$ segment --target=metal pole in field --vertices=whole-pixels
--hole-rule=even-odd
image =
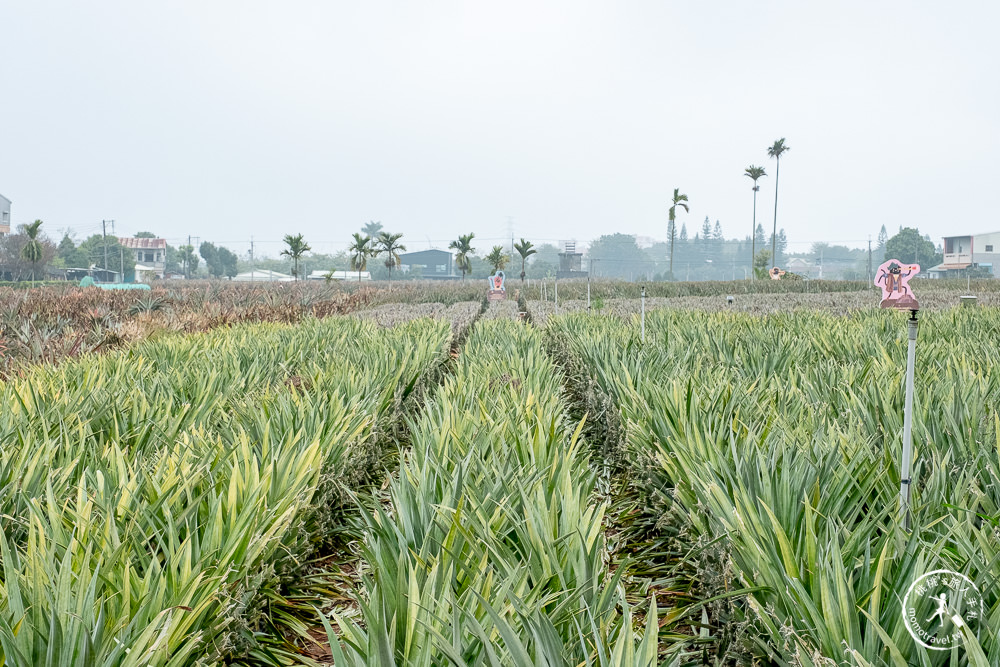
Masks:
[[[908,342],[905,395],[903,443],[901,468],[900,497],[900,516],[903,521],[904,529],[909,529],[910,523],[909,509],[911,482],[912,450],[912,410],[914,387],[915,361],[915,349],[918,327],[917,310],[911,310],[911,317],[907,320],[908,328]]]
[[[645,286],[642,286],[641,291],[641,341],[644,342],[645,340],[645,299],[646,293]]]
[[[107,278],[108,264],[108,253],[107,240],[106,227],[107,221],[102,219],[102,232],[103,236],[104,256],[104,261],[105,279]]]
[[[873,268],[872,261],[872,256],[871,239],[869,234],[868,243],[868,250],[867,273],[867,279],[870,285],[873,280],[872,272]]]
[[[554,282],[554,301],[556,310],[558,310],[558,280],[557,278]]]
[[[587,289],[587,309],[589,314],[591,308],[591,302],[590,281],[590,277],[588,274]]]

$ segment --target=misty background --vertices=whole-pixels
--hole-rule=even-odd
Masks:
[[[635,235],[639,254],[628,271],[652,276],[665,272],[668,209],[674,187],[689,196],[690,211],[677,215],[689,238],[675,250],[675,278],[742,277],[749,266],[753,184],[742,173],[751,163],[768,169],[758,194],[757,217],[769,248],[774,212],[774,164],[765,149],[782,136],[792,149],[782,157],[777,222],[787,253],[843,260],[842,271],[857,270],[881,231],[912,227],[938,245],[943,234],[1000,230],[996,209],[999,93],[995,73],[1000,5],[989,2],[700,3],[652,2],[364,3],[264,2],[40,2],[0,4],[0,193],[12,200],[12,225],[44,220],[43,232],[57,245],[68,230],[78,246],[112,219],[117,236],[148,231],[176,246],[208,241],[246,259],[252,236],[258,257],[278,258],[284,234],[303,234],[315,253],[339,262],[354,232],[373,219],[402,237],[408,251],[445,247],[461,234],[475,232],[477,254],[521,236],[544,249],[533,260],[539,273],[563,239],[603,249],[591,271],[610,275],[630,242],[612,234]]]

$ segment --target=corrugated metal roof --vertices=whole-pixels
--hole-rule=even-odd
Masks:
[[[435,249],[430,249],[426,250],[405,253],[400,253],[401,264],[418,264],[424,261],[431,261],[448,260],[454,257],[450,251]]]
[[[968,263],[961,263],[959,264],[940,264],[930,268],[929,271],[955,270],[959,270],[967,268],[972,264]]]
[[[155,238],[145,238],[119,237],[118,240],[120,245],[126,248],[135,249],[160,249],[165,250],[167,244],[165,239]]]

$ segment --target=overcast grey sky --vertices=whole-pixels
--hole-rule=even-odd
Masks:
[[[317,252],[338,249],[370,218],[404,234],[410,250],[444,245],[458,234],[474,230],[482,247],[509,229],[532,240],[587,239],[618,231],[664,239],[669,196],[675,186],[690,196],[691,212],[681,216],[692,235],[706,215],[731,237],[750,233],[752,184],[741,174],[750,163],[767,167],[758,201],[758,220],[771,230],[775,166],[765,151],[782,136],[792,148],[782,159],[778,216],[796,252],[818,239],[858,246],[881,227],[917,226],[938,241],[942,233],[1000,230],[997,195],[1000,178],[1000,4],[994,0],[958,2],[668,2],[508,0],[504,2],[312,2],[0,0],[0,192],[12,200],[15,225],[41,217],[49,234],[71,226],[82,239],[112,217],[121,235],[147,229],[176,242],[190,234],[246,252],[252,234],[260,252],[276,255],[282,234],[302,232]]]

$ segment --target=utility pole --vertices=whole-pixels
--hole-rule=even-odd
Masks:
[[[189,276],[191,265],[191,260],[194,256],[194,248],[192,244],[192,238],[200,242],[200,237],[192,237],[189,233],[188,238],[188,242],[187,246],[191,249],[190,252],[190,256],[185,256],[185,279],[190,279],[190,274]]]
[[[873,280],[872,273],[872,257],[871,238],[869,234],[868,245],[868,251],[867,274],[867,279],[869,284],[871,284]]]
[[[251,236],[250,243],[250,265],[251,283],[254,279],[254,241],[253,236]]]
[[[108,269],[108,258],[107,237],[106,228],[108,220],[102,220],[103,245],[104,247],[104,269],[106,273]]]

